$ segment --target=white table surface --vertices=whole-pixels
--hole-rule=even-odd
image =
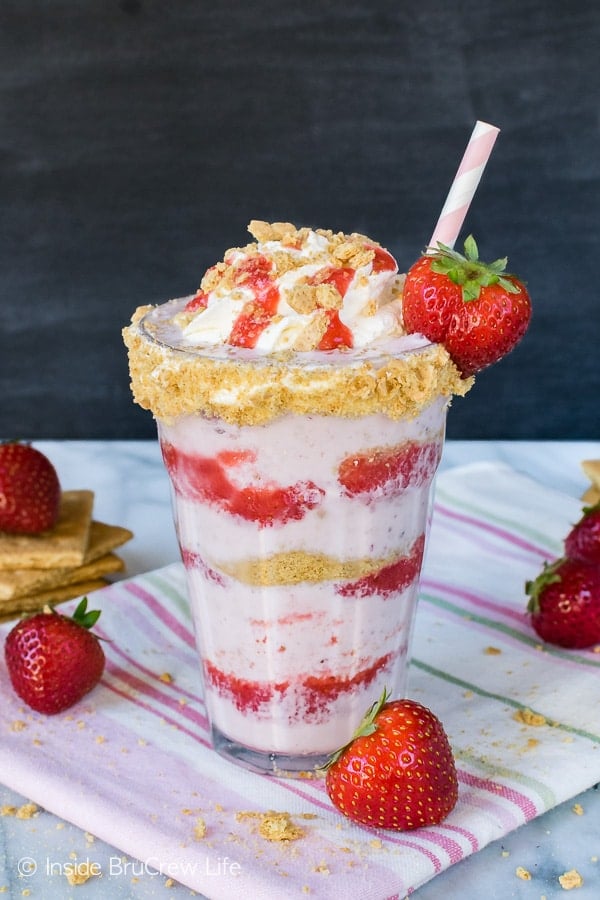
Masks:
[[[565,897],[557,877],[574,868],[584,877],[584,886],[576,890],[577,900],[596,900],[600,895],[600,785],[576,797],[445,871],[412,895],[424,900],[459,897],[463,900],[519,898],[538,900]],[[142,862],[125,857],[122,853],[43,810],[35,818],[24,820],[9,816],[0,816],[0,887],[7,897],[67,898],[175,898],[193,896],[192,890],[178,883],[171,883]],[[170,563],[180,558],[171,519],[169,488],[155,441],[42,441],[34,443],[54,462],[64,489],[92,489],[95,493],[94,518],[130,528],[136,537],[118,551],[126,563],[126,576],[133,576]],[[579,498],[588,485],[580,465],[583,459],[600,458],[600,442],[447,442],[440,470],[478,460],[500,460],[546,484]],[[94,863],[102,875],[70,889],[64,874],[65,867],[74,860]],[[0,785],[0,805],[21,806],[27,799]],[[531,881],[520,880],[514,872],[519,865],[530,871]],[[574,803],[579,803],[584,812],[575,819]]]

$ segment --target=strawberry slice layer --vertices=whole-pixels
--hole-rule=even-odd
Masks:
[[[387,653],[351,677],[343,678],[329,674],[317,675],[308,675],[299,681],[268,682],[241,678],[230,672],[225,672],[206,659],[203,664],[205,680],[218,694],[232,702],[240,712],[259,712],[261,707],[272,702],[280,703],[291,690],[295,695],[294,707],[295,711],[294,719],[314,720],[326,712],[328,707],[339,697],[370,685],[378,675],[391,669],[396,657],[393,653]]]
[[[313,718],[326,711],[330,704],[337,700],[340,695],[344,695],[369,686],[380,673],[390,670],[395,658],[394,654],[389,653],[377,659],[369,666],[363,669],[350,678],[341,678],[330,675],[308,676],[303,683],[303,695],[305,707],[305,715],[309,718]]]
[[[271,702],[275,696],[280,695],[287,689],[288,683],[274,683],[255,681],[241,678],[231,673],[223,671],[206,659],[203,665],[206,682],[222,696],[233,702],[237,709],[244,712],[257,712],[263,704]]]
[[[351,582],[347,582],[336,587],[336,593],[342,596],[351,597],[364,597],[374,595],[386,597],[394,593],[404,590],[418,578],[420,571],[424,552],[425,536],[421,535],[414,543],[408,556],[402,558],[372,574]]]
[[[249,451],[224,451],[211,458],[178,451],[171,443],[163,442],[161,446],[164,461],[177,494],[188,499],[214,504],[227,513],[254,522],[263,527],[302,519],[307,512],[319,505],[324,493],[313,481],[301,481],[285,487],[272,482],[258,488],[255,484],[244,484],[243,480],[256,455]]]
[[[367,495],[380,496],[408,488],[425,484],[433,477],[439,463],[442,447],[440,441],[426,442],[409,441],[393,447],[378,447],[344,458],[338,467],[338,480],[347,496]]]

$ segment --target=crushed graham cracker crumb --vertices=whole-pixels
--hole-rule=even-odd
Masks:
[[[261,243],[265,243],[271,241],[280,241],[297,235],[297,229],[292,223],[286,222],[280,222],[270,223],[259,220],[251,220],[248,230],[257,241]]]
[[[520,879],[528,881],[532,879],[531,873],[525,868],[521,866],[518,866],[515,871],[516,876]]]
[[[317,284],[315,293],[317,305],[325,310],[341,309],[343,304],[343,300],[342,296],[335,286],[330,284]]]
[[[194,824],[193,830],[193,834],[194,840],[199,841],[203,839],[206,835],[207,831],[207,826],[205,820],[201,817],[197,817]]]
[[[317,310],[308,323],[294,340],[293,349],[299,352],[309,351],[315,348],[319,343],[327,331],[328,323],[328,319],[324,310]]]
[[[14,720],[10,725],[10,730],[13,732],[20,732],[27,728],[27,723],[22,720]]]
[[[540,727],[547,724],[547,719],[542,715],[534,712],[528,708],[524,708],[514,712],[513,719],[526,725],[534,727]]]
[[[317,285],[300,284],[294,286],[290,290],[286,298],[289,305],[293,310],[301,314],[307,314],[313,312],[317,307]]]
[[[79,863],[65,866],[65,875],[70,886],[74,886],[81,885],[87,882],[91,878],[98,874],[98,866],[86,861]]]
[[[319,874],[327,875],[331,874],[330,870],[327,864],[323,861],[313,867],[312,871]]]
[[[579,872],[575,869],[572,869],[559,876],[558,880],[561,886],[565,890],[570,890],[576,888],[582,887],[584,883],[583,879]]]
[[[287,842],[297,840],[304,836],[305,830],[293,823],[290,812],[281,812],[273,811],[261,812],[244,811],[236,813],[236,821],[241,822],[248,819],[258,819],[258,833],[265,839],[271,842]]]
[[[29,802],[24,804],[17,809],[15,814],[17,819],[30,819],[38,815],[40,811],[38,806],[31,802]]]

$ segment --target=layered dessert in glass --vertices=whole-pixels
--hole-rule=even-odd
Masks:
[[[174,515],[195,626],[206,705],[217,751],[257,771],[303,773],[319,768],[329,754],[349,740],[367,707],[387,688],[396,697],[404,694],[413,620],[431,510],[433,481],[442,451],[446,412],[452,394],[466,394],[472,379],[463,378],[444,348],[417,334],[405,335],[402,318],[402,277],[391,254],[367,236],[252,221],[252,243],[231,250],[205,274],[196,295],[138,309],[125,333],[135,400],[154,415],[173,494]]]

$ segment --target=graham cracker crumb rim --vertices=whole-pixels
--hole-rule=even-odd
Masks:
[[[217,417],[234,424],[261,424],[289,413],[299,415],[316,414],[352,418],[381,413],[393,419],[413,418],[438,398],[466,394],[475,380],[463,378],[443,346],[427,342],[414,348],[400,348],[397,341],[356,352],[330,351],[320,354],[292,352],[259,356],[253,351],[223,346],[198,349],[178,347],[154,334],[145,321],[148,315],[162,309],[162,316],[186,299],[180,298],[157,307],[143,306],[135,311],[130,325],[123,329],[123,338],[128,350],[132,390],[135,402],[152,412],[157,419],[168,422],[181,416],[200,414]]]

